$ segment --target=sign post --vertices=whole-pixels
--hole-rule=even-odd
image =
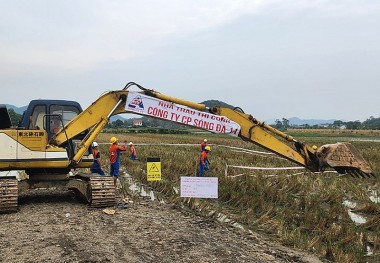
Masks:
[[[156,157],[148,157],[147,160],[147,181],[160,181],[161,179],[161,165],[160,158]]]
[[[183,176],[181,177],[180,196],[183,197],[206,198],[218,198],[218,177],[187,177]]]

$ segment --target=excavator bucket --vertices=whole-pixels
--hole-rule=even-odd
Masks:
[[[373,177],[375,176],[374,172],[369,165],[364,159],[357,149],[350,143],[345,142],[343,143],[329,144],[321,146],[317,150],[316,155],[318,158],[322,172],[325,168],[330,167],[334,169],[341,174],[349,174],[354,177]]]

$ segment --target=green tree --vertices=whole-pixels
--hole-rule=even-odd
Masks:
[[[376,118],[372,116],[371,116],[365,121],[364,121],[362,125],[363,125],[363,129],[375,130],[379,130],[380,128],[380,118]]]
[[[284,130],[288,130],[286,129],[289,128],[290,124],[289,126],[289,120],[285,118],[282,118],[282,122],[283,124]]]
[[[117,120],[113,122],[114,127],[118,128],[123,127],[124,127],[124,122],[122,120],[118,119]]]
[[[333,123],[333,127],[335,128],[339,128],[345,124],[343,121],[339,120],[335,120]]]
[[[353,130],[357,129],[361,129],[362,127],[362,125],[360,121],[356,120],[357,121],[350,121],[345,123],[348,130],[349,129]]]
[[[8,109],[8,113],[10,117],[12,125],[13,126],[18,126],[18,123],[21,121],[22,115],[15,112],[14,109]]]
[[[275,128],[279,130],[284,130],[284,127],[283,122],[278,119],[276,119],[275,122],[274,128]]]

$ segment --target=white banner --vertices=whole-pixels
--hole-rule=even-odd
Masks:
[[[134,92],[129,92],[126,103],[126,110],[138,114],[145,115],[186,125],[216,133],[228,134],[234,136],[238,136],[240,129],[240,125],[226,117],[213,114],[206,112],[196,110],[183,105],[176,104],[159,99]]]
[[[180,187],[180,197],[184,197],[205,198],[218,198],[218,177],[187,177],[181,176]]]

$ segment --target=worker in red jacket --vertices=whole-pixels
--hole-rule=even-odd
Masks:
[[[118,144],[118,140],[116,137],[112,137],[110,140],[111,145],[112,144],[109,149],[110,165],[110,176],[113,176],[114,180],[114,184],[116,187],[116,183],[119,176],[120,164],[120,152],[125,151],[127,150],[125,146],[119,146]]]
[[[202,151],[199,161],[199,169],[200,167],[199,175],[197,176],[202,177],[204,175],[205,171],[209,171],[209,165],[210,163],[208,159],[207,154],[211,151],[211,147],[207,145],[206,147],[205,145],[205,149],[206,150]]]
[[[200,145],[201,152],[202,152],[206,149],[205,148],[208,144],[207,139],[204,139],[202,143]]]
[[[136,150],[132,142],[130,142],[129,145],[130,154],[130,158],[131,160],[135,160],[137,159],[137,155]]]

